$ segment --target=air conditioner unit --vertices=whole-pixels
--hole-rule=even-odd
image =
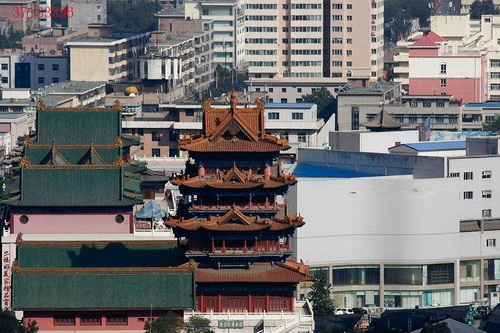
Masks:
[[[376,22],[377,21],[373,20],[372,19],[371,24],[375,24]]]
[[[376,35],[375,32],[371,32],[371,36],[375,36]]]

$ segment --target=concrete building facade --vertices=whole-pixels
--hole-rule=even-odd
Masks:
[[[12,54],[0,55],[0,86],[3,88],[22,88],[37,89],[44,86],[68,80],[69,76],[68,57],[62,56],[45,56],[40,54],[30,53],[14,53]]]
[[[61,7],[68,8],[72,7],[73,15],[68,15],[67,19],[67,24],[66,26],[72,30],[86,29],[89,24],[107,24],[107,0],[61,0]]]
[[[245,2],[246,30],[246,61],[248,61],[250,78],[317,78],[328,77],[337,82],[346,82],[348,77],[363,77],[373,81],[382,76],[383,60],[383,1],[377,0],[369,2],[342,1],[334,0],[323,2],[314,1],[276,0],[270,1],[250,0]]]
[[[297,189],[297,207],[303,216],[315,220],[319,227],[311,228],[306,226],[297,232],[297,255],[316,270],[324,273],[332,284],[332,295],[339,307],[369,306],[371,312],[376,312],[383,308],[404,307],[408,308],[480,303],[485,301],[485,293],[496,290],[499,280],[500,258],[496,241],[500,236],[498,224],[497,199],[493,193],[497,187],[493,176],[500,171],[498,167],[499,156],[461,157],[443,157],[390,156],[378,154],[342,153],[301,149],[299,153],[299,165],[295,171],[299,178]],[[301,175],[300,163],[325,166],[339,158],[360,162],[356,168],[353,164],[349,176],[313,176],[314,168]],[[298,294],[306,295],[309,285],[303,283]],[[401,175],[396,177],[383,177],[388,170]],[[403,175],[416,166],[407,177]],[[337,250],[332,251],[332,243]]]

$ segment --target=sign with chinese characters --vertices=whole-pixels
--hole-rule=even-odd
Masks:
[[[243,320],[219,320],[218,323],[218,328],[223,329],[243,329],[244,327]]]
[[[6,251],[3,251],[3,258],[2,262],[3,266],[2,272],[3,278],[3,282],[2,307],[4,309],[10,309],[11,289],[11,266],[10,253],[8,250],[4,250]]]

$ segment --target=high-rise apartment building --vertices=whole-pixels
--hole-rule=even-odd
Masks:
[[[383,64],[383,15],[384,5],[383,0],[365,0],[361,1],[347,0],[266,0],[246,0],[245,5],[246,31],[245,38],[245,59],[248,63],[250,78],[279,78],[283,77],[300,78],[315,78],[328,77],[340,82],[346,82],[348,77],[359,78],[367,78],[373,81],[382,76]]]

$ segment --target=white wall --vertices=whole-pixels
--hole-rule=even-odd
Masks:
[[[363,152],[388,153],[388,148],[394,146],[396,142],[405,143],[419,142],[419,132],[416,130],[412,130],[410,131],[402,131],[380,132],[372,132],[360,133],[360,151]]]
[[[328,263],[385,262],[397,261],[404,262],[447,260],[459,258],[459,212],[456,208],[459,204],[457,189],[458,179],[400,179],[376,177],[372,178],[342,179],[320,178],[300,178],[297,187],[298,199],[297,210],[306,221],[306,225],[297,230],[297,257],[310,264],[319,265]]]
[[[481,77],[481,59],[478,55],[474,58],[467,58],[463,56],[461,57],[450,57],[428,58],[410,58],[409,63],[409,78],[438,78],[442,77],[443,79],[464,78],[477,78]],[[445,74],[440,74],[440,63],[447,63],[447,70]]]
[[[494,156],[477,157],[449,158],[449,173],[460,173],[457,184],[457,190],[460,201],[459,205],[460,219],[478,219],[482,218],[482,209],[492,209],[492,217],[500,218],[500,155],[492,155]],[[482,190],[492,190],[492,194],[491,198],[482,198]],[[473,199],[464,199],[463,192],[473,191]],[[472,172],[473,176],[472,180],[464,180],[464,172]],[[492,171],[491,178],[482,178],[482,171]]]

